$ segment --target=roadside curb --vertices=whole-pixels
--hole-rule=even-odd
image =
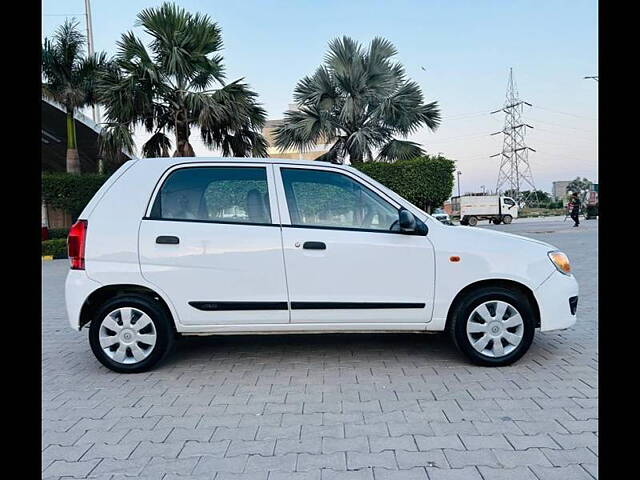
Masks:
[[[42,257],[42,261],[49,261],[58,259],[62,259],[66,258],[65,256],[57,255],[43,255]]]

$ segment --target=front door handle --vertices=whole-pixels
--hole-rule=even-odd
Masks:
[[[326,250],[326,245],[324,242],[312,241],[306,241],[308,242],[304,242],[303,247],[305,249],[307,249]]]
[[[176,236],[158,236],[156,239],[156,243],[159,244],[179,244],[179,238]]]

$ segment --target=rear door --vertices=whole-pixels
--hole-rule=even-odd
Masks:
[[[398,218],[400,205],[347,171],[328,167],[315,167],[278,165],[275,172],[282,224],[283,245],[291,310],[291,323],[427,323],[431,316],[434,287],[434,252],[431,242],[424,236],[402,234],[392,230]]]
[[[289,319],[278,210],[274,194],[272,166],[263,164],[217,164],[179,165],[166,172],[159,183],[145,218],[141,222],[139,237],[140,264],[143,276],[166,293],[178,312],[182,324],[188,326],[265,323],[287,323]]]

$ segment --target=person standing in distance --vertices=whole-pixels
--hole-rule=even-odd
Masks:
[[[573,192],[571,200],[571,217],[574,222],[574,227],[578,227],[580,223],[579,220],[579,215],[580,207],[581,203],[577,192]]]

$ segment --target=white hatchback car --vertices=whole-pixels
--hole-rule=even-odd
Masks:
[[[449,332],[458,348],[474,363],[492,366],[507,365],[519,359],[530,347],[536,327],[544,331],[569,328],[576,320],[578,286],[565,255],[544,242],[488,230],[444,225],[384,186],[351,167],[322,163],[272,159],[200,158],[158,158],[127,161],[97,192],[70,231],[68,244],[71,267],[66,280],[66,303],[71,326],[77,330],[88,325],[91,349],[102,364],[118,372],[142,372],[157,364],[170,350],[178,335],[265,334],[343,332]]]

